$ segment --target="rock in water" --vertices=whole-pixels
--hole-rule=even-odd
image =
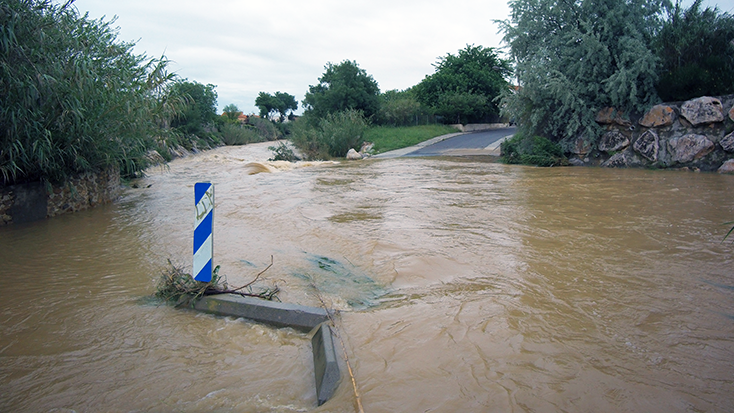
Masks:
[[[734,159],[730,159],[725,162],[722,165],[718,170],[717,172],[719,173],[726,174],[734,174]]]
[[[350,148],[346,156],[346,159],[349,160],[358,160],[362,159],[362,155],[352,148]]]

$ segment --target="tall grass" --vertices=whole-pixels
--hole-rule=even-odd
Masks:
[[[147,166],[146,154],[166,132],[161,126],[185,103],[177,98],[166,99],[166,87],[174,77],[166,72],[167,59],[152,59],[132,53],[133,43],[117,42],[117,29],[109,27],[114,21],[90,20],[87,15],[81,17],[69,1],[61,6],[47,0],[7,0],[0,3],[0,103],[0,185],[36,180],[63,181],[68,175],[118,166],[123,176],[133,176]]]
[[[225,123],[220,128],[220,134],[225,145],[243,145],[251,143],[267,141],[264,137],[260,135],[255,127],[239,125],[232,123]]]

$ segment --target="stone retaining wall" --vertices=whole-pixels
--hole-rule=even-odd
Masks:
[[[568,161],[575,165],[593,165],[607,167],[643,167],[682,168],[705,171],[734,172],[734,95],[718,97],[701,97],[684,102],[668,103],[657,105],[636,120],[611,108],[602,109],[596,116],[596,121],[606,129],[595,148],[582,136],[576,140]]]
[[[98,173],[85,173],[70,179],[66,183],[59,185],[46,185],[39,182],[28,183],[4,187],[0,187],[0,226],[15,223],[29,222],[59,215],[66,213],[84,210],[97,205],[108,203],[119,197],[121,192],[120,175],[118,169],[111,169]]]

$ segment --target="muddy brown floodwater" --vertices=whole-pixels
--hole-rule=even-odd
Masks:
[[[216,186],[215,259],[231,285],[244,284],[274,259],[274,266],[263,275],[265,284],[278,284],[282,301],[319,306],[318,295],[341,312],[338,331],[345,344],[366,412],[724,412],[734,407],[734,243],[722,240],[734,218],[734,176],[690,172],[583,168],[535,168],[456,158],[370,160],[348,163],[247,165],[269,158],[268,143],[238,147],[226,147],[172,162],[169,169],[155,169],[113,205],[30,224],[0,228],[0,411],[53,412],[217,411],[222,412],[354,412],[355,398],[347,374],[333,399],[317,409],[309,335],[170,307],[149,298],[167,258],[191,268],[194,182],[211,181]],[[248,174],[268,166],[272,173]]]

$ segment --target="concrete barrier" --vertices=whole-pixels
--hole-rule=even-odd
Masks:
[[[305,332],[315,331],[311,339],[314,364],[314,372],[316,385],[318,405],[322,405],[331,398],[337,389],[341,378],[334,346],[331,329],[327,323],[329,316],[327,309],[268,301],[252,297],[245,297],[233,294],[220,294],[200,298],[194,305],[195,310],[218,315],[227,316],[241,317],[278,327],[290,327]]]
[[[203,297],[196,302],[194,308],[200,311],[220,315],[241,317],[279,327],[291,327],[304,332],[309,332],[321,323],[328,321],[328,314],[325,309],[271,301],[250,297],[245,297],[234,294],[220,294]]]
[[[312,338],[312,346],[318,405],[322,405],[332,397],[338,387],[341,378],[332,337],[332,333],[331,329],[327,323],[323,323],[318,328]]]

